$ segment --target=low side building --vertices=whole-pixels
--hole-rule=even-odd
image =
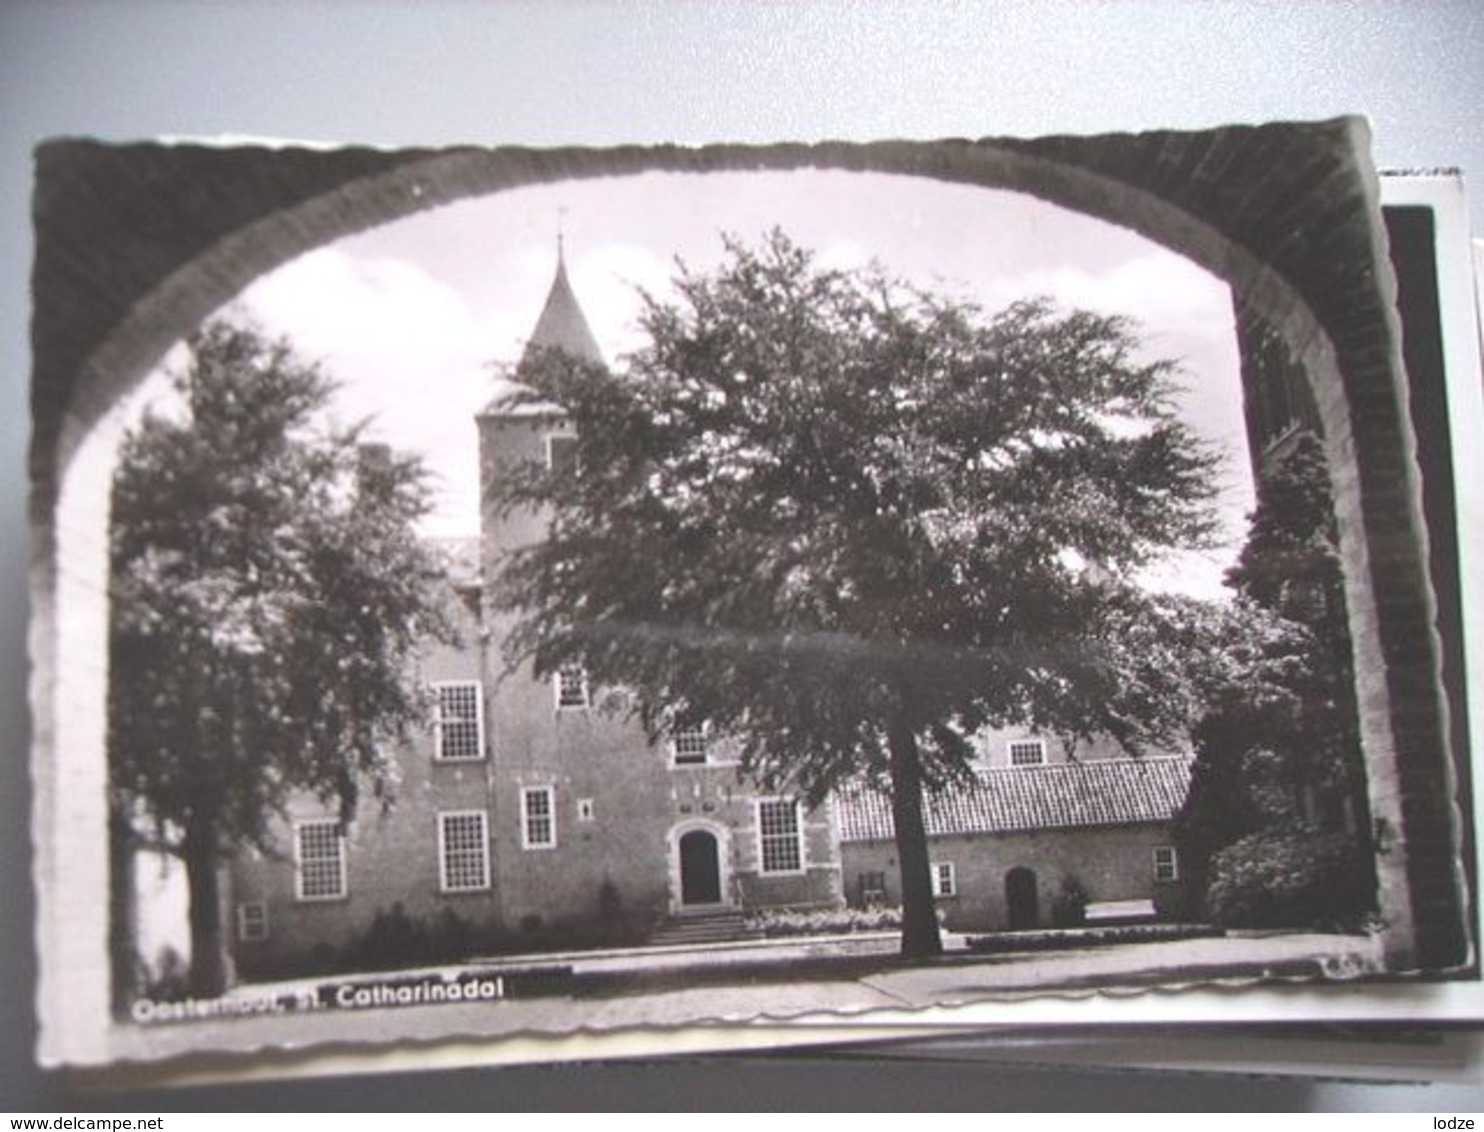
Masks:
[[[1167,914],[1179,907],[1182,895],[1179,862],[1170,838],[1170,823],[1188,792],[1191,762],[1185,757],[1120,758],[1100,749],[1073,758],[1054,743],[1027,736],[990,744],[990,764],[977,770],[975,783],[925,798],[925,813],[935,894],[944,926],[957,931],[1002,931],[1066,925],[1070,907],[1145,909]],[[838,800],[842,868],[850,906],[895,905],[901,903],[901,885],[889,798],[876,790],[858,789],[843,791]]]

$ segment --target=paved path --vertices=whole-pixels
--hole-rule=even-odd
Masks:
[[[1003,994],[1209,982],[1217,977],[1356,976],[1381,969],[1376,941],[1368,937],[1295,934],[1131,944],[1066,951],[992,955],[953,953],[929,964],[906,966],[893,963],[894,933],[849,938],[553,956],[520,956],[463,967],[240,987],[230,993],[237,999],[305,992],[326,983],[372,985],[379,981],[428,978],[571,965],[574,976],[565,993],[482,1002],[322,1010],[284,1015],[235,1017],[131,1027],[141,1042],[134,1055],[149,1058],[190,1052],[367,1041],[427,1041],[449,1037],[533,1035],[800,1017],[822,1013],[847,1014],[930,1005],[955,1005]]]
[[[1354,978],[1381,970],[1378,942],[1369,937],[1308,934],[1274,934],[1237,938],[1220,937],[1121,945],[1060,952],[1008,954],[922,967],[904,967],[865,977],[862,982],[905,1003],[955,1005],[982,999],[995,994],[1119,986],[1132,987],[1209,982],[1217,978],[1250,979],[1304,977]]]

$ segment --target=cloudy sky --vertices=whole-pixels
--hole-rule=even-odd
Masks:
[[[1228,452],[1222,502],[1234,548],[1251,504],[1229,291],[1226,285],[1187,261],[1126,230],[1020,195],[903,176],[803,171],[742,174],[650,174],[534,187],[471,200],[396,222],[308,253],[254,283],[235,303],[272,332],[287,334],[306,355],[322,359],[344,386],[336,412],[344,422],[374,415],[373,433],[396,447],[423,453],[436,477],[438,508],[425,525],[429,535],[477,533],[476,413],[493,389],[492,363],[514,361],[540,310],[555,270],[557,228],[564,230],[569,277],[609,361],[636,345],[637,286],[663,294],[678,258],[701,270],[721,259],[723,231],[753,242],[775,224],[830,266],[849,267],[876,261],[892,274],[995,310],[1019,298],[1043,294],[1067,305],[1129,315],[1140,323],[1149,356],[1179,359],[1184,371],[1184,410],[1195,429]],[[1233,551],[1183,559],[1162,574],[1184,590],[1212,594]]]

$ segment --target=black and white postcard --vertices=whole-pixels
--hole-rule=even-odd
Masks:
[[[78,1066],[382,1043],[503,1045],[617,1038],[661,1050],[668,1034],[706,1027],[705,1045],[747,1044],[748,1028],[1077,1024],[1299,1018],[1443,1020],[1479,1015],[1468,679],[1481,616],[1467,579],[1480,520],[1478,336],[1437,251],[1452,214],[1424,195],[1385,208],[1361,120],[1099,137],[683,148],[406,150],[56,141],[37,151],[33,343],[33,760],[42,1062]]]

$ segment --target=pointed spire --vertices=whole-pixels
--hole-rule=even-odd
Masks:
[[[497,382],[495,392],[480,414],[481,418],[561,414],[557,406],[546,404],[517,404],[521,369],[526,367],[535,352],[547,349],[558,349],[577,359],[600,366],[607,365],[567,277],[564,252],[564,234],[559,226],[557,234],[557,259],[555,275],[542,310],[528,340],[512,381],[504,379]]]
[[[522,366],[536,349],[561,349],[575,358],[599,365],[606,363],[568,279],[564,255],[564,234],[559,226],[557,234],[557,259],[556,272],[544,306],[528,341],[522,360]]]

